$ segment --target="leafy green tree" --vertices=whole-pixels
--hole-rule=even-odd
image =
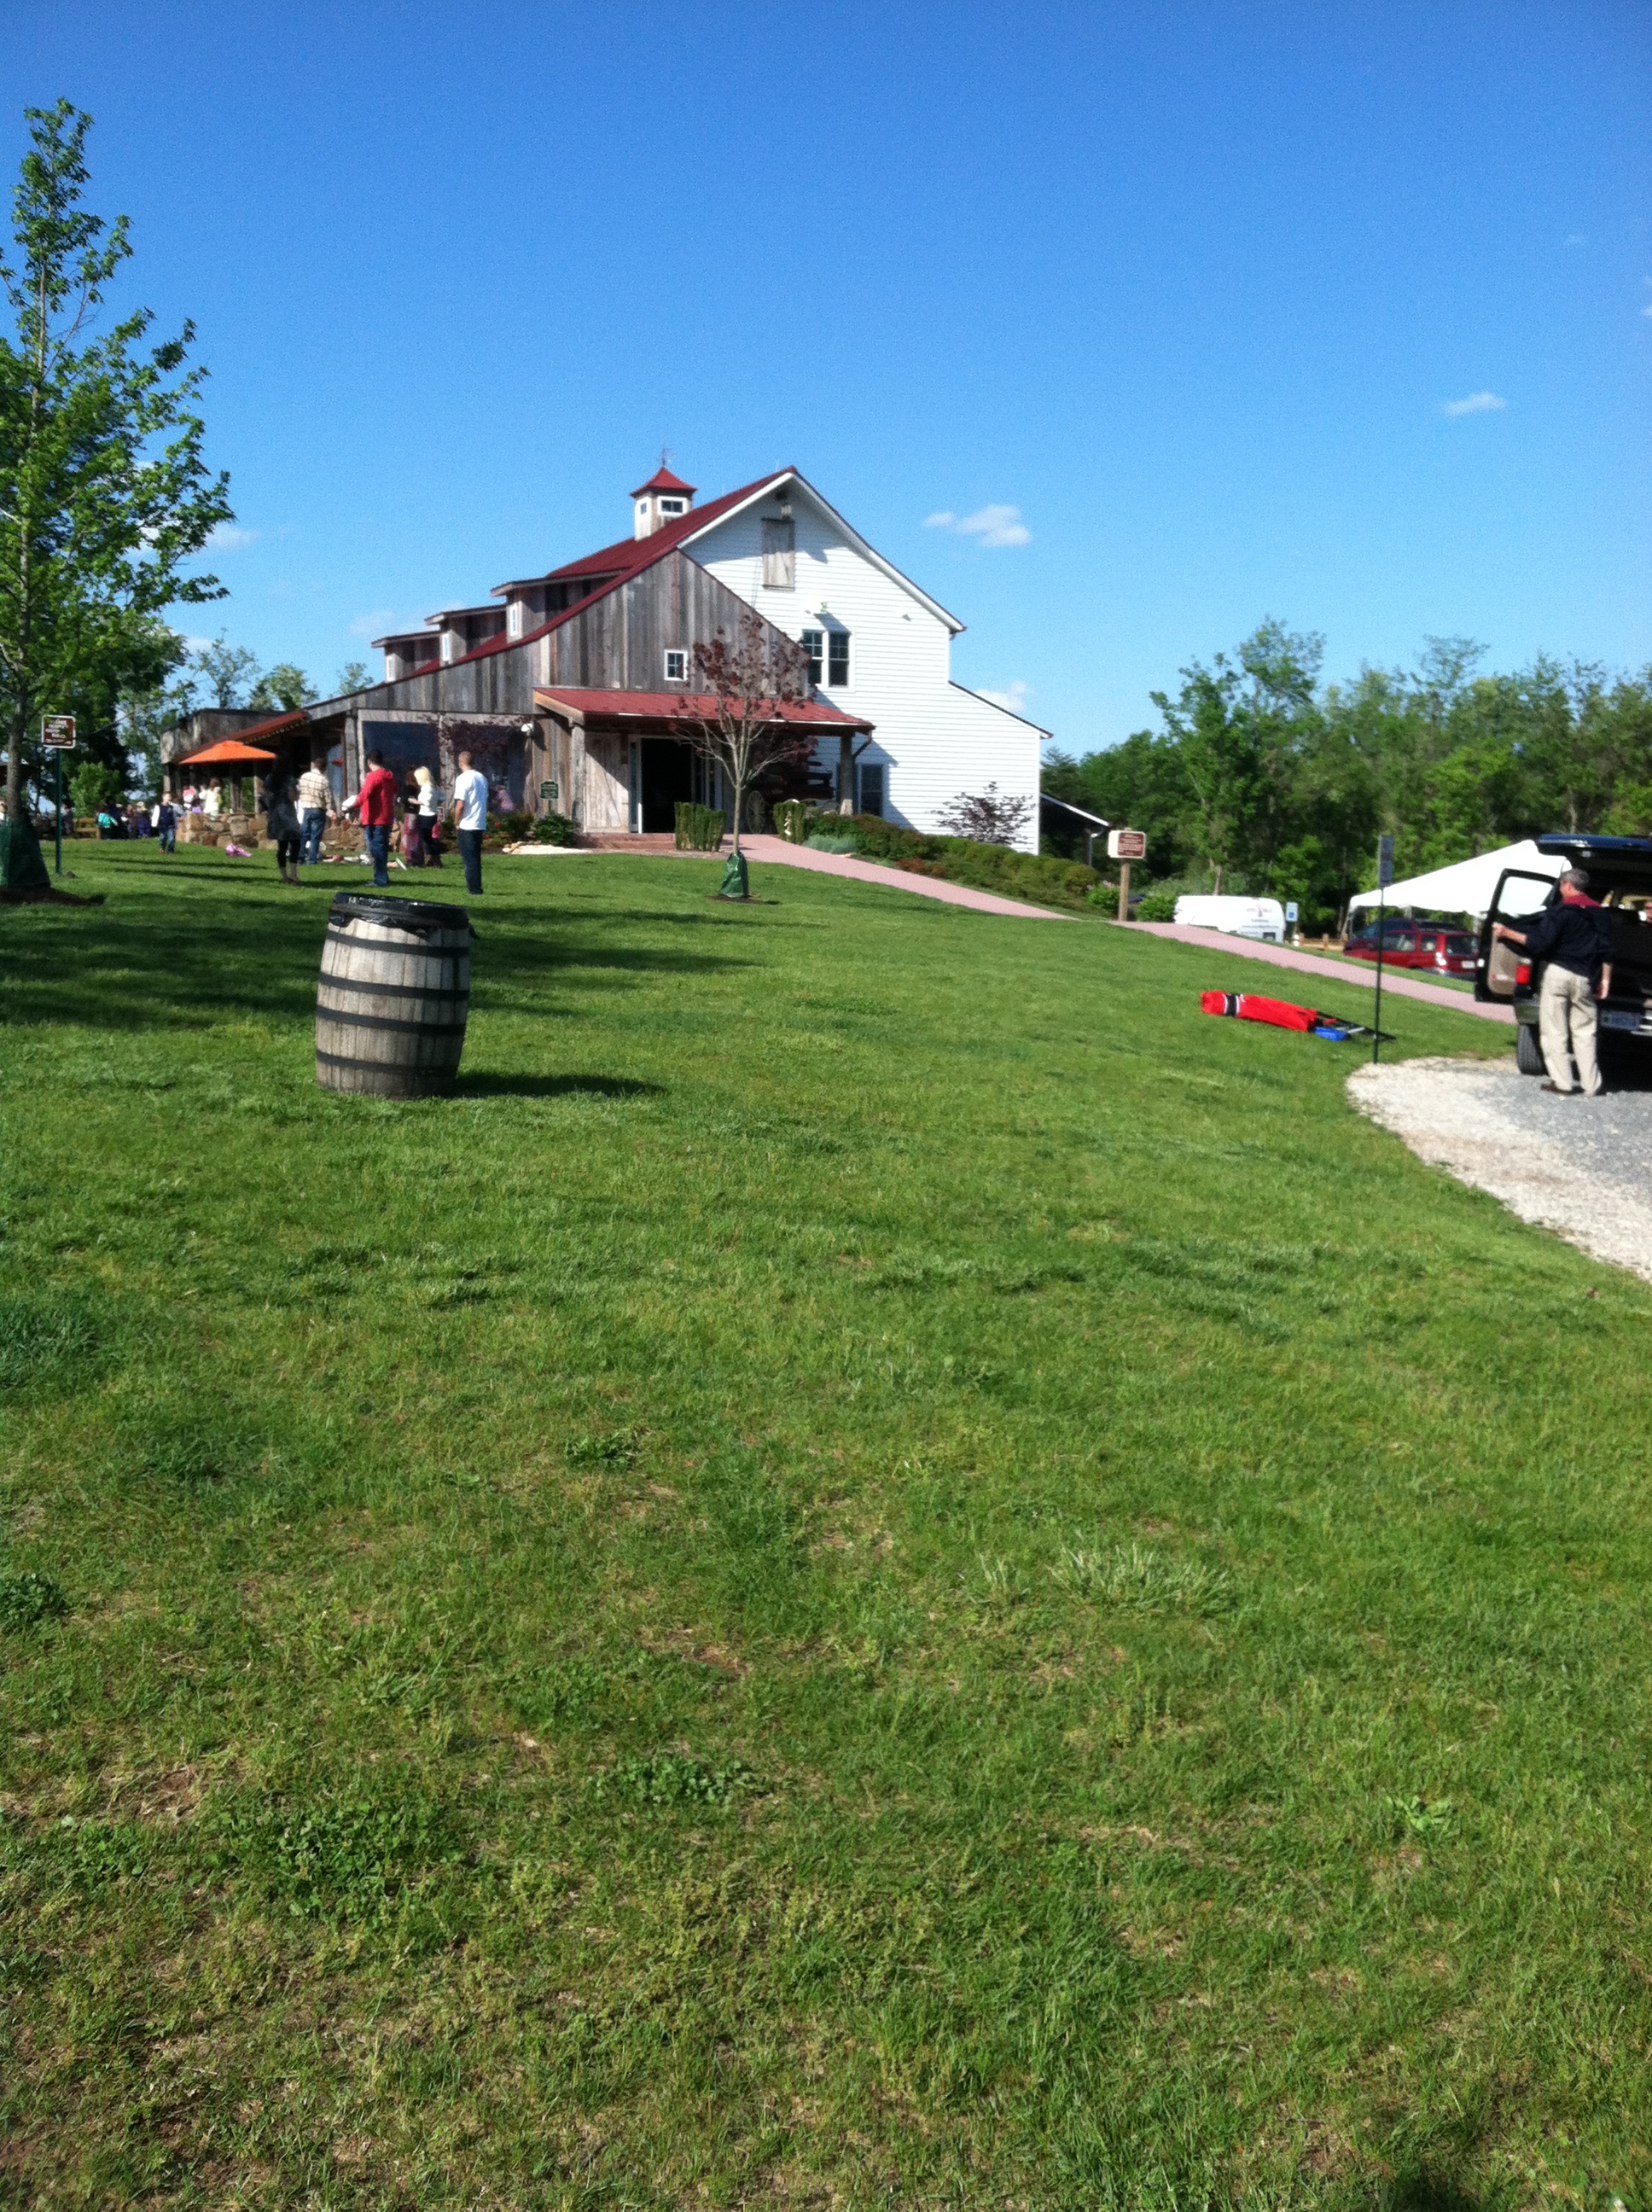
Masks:
[[[26,109],[31,138],[14,198],[15,258],[0,258],[0,283],[15,320],[15,336],[0,336],[0,726],[7,747],[7,818],[19,819],[26,750],[43,713],[64,710],[70,698],[102,699],[112,711],[127,690],[152,688],[174,663],[160,617],[173,602],[199,603],[223,595],[216,578],[184,573],[218,524],[230,518],[227,476],[212,476],[202,459],[203,425],[196,408],[204,371],[185,367],[194,329],[145,349],[153,316],[140,308],[99,336],[93,333],[112,280],[131,251],[125,217],[109,225],[82,207],[88,117],[64,99],[50,109]]]
[[[258,676],[258,657],[248,648],[230,646],[222,634],[211,644],[199,648],[191,661],[216,708],[223,711],[242,707],[244,689]]]
[[[339,671],[332,696],[342,697],[369,688],[374,681],[373,673],[367,665],[359,660],[353,659],[346,663]]]
[[[247,706],[272,713],[291,712],[314,701],[319,696],[302,670],[290,663],[280,663],[263,674],[249,696]]]

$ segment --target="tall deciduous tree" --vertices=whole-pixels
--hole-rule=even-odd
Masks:
[[[160,618],[165,607],[223,596],[215,577],[185,574],[185,566],[230,513],[227,475],[212,476],[202,457],[203,425],[196,407],[204,370],[185,367],[194,326],[156,345],[144,344],[154,317],[140,308],[98,336],[95,327],[112,278],[132,252],[124,216],[107,225],[80,204],[88,174],[83,155],[91,118],[65,100],[49,109],[26,110],[32,138],[14,197],[15,258],[0,258],[0,281],[14,319],[14,335],[0,334],[0,726],[7,748],[7,818],[18,820],[25,752],[41,716],[78,697],[115,699],[160,683],[182,649]]]

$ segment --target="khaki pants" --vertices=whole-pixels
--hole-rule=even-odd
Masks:
[[[1589,979],[1552,963],[1544,969],[1540,994],[1540,1035],[1544,1060],[1552,1080],[1563,1091],[1573,1090],[1571,1059],[1575,1055],[1582,1090],[1589,1096],[1598,1095],[1601,1087],[1596,1053],[1598,1006]]]

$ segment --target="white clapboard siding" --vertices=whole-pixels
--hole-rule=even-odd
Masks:
[[[851,635],[850,682],[847,687],[822,686],[822,696],[875,725],[875,737],[862,758],[884,763],[888,817],[924,832],[938,829],[938,815],[961,793],[981,792],[992,781],[1004,798],[1028,797],[1033,803],[1021,848],[1036,851],[1041,731],[950,680],[951,627],[907,586],[867,559],[802,485],[787,487],[795,524],[795,584],[789,591],[762,584],[762,519],[777,510],[773,501],[760,501],[693,539],[687,549],[693,559],[795,640],[805,628],[842,626]],[[821,747],[821,763],[829,774],[837,767],[837,739]]]

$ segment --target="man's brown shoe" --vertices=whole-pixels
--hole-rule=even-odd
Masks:
[[[1540,1090],[1560,1096],[1568,1096],[1576,1095],[1570,1089],[1564,1089],[1552,1080],[1546,1080],[1540,1086]]]

